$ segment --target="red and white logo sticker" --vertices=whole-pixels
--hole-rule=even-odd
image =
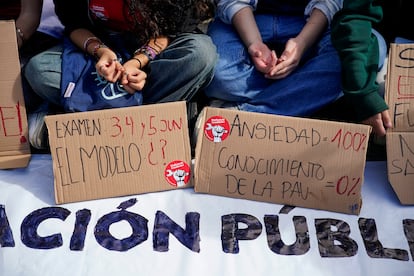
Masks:
[[[186,185],[189,181],[190,179],[190,167],[186,162],[178,160],[175,161],[171,162],[167,165],[167,166],[165,170],[165,177],[169,184],[170,184],[175,187],[182,187]]]
[[[227,120],[224,118],[220,116],[213,116],[207,120],[204,126],[204,131],[205,135],[209,140],[214,142],[217,143],[224,141],[228,136],[230,131],[230,126]]]

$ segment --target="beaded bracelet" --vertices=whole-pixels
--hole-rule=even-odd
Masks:
[[[147,45],[145,45],[136,50],[133,55],[144,54],[150,61],[154,60],[158,53],[151,47]]]

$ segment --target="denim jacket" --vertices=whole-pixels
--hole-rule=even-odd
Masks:
[[[255,11],[260,0],[216,0],[217,6],[217,16],[224,22],[230,24],[234,15],[240,10],[245,7],[251,7]],[[329,24],[330,24],[333,16],[337,11],[341,9],[343,0],[310,0],[305,9],[304,14],[305,18],[308,18],[315,7],[325,14]]]

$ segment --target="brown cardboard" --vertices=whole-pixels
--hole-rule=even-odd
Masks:
[[[238,198],[283,204],[354,214],[359,214],[362,202],[361,189],[363,184],[367,145],[371,128],[369,126],[255,113],[207,107],[202,112],[202,121],[197,140],[195,163],[195,192],[206,193]]]
[[[385,96],[393,122],[393,127],[390,131],[397,132],[414,132],[414,44],[391,44],[389,52],[386,86],[386,92]]]
[[[389,106],[390,113],[393,123],[393,128],[388,131],[386,137],[388,176],[389,181],[399,199],[401,204],[414,204],[414,104],[414,44],[391,44],[389,54],[386,85],[386,100]]]
[[[46,116],[46,122],[48,129],[53,163],[55,194],[56,204],[80,201],[168,190],[193,186],[191,179],[191,155],[185,102],[159,104],[58,115]]]
[[[408,132],[392,132],[387,134],[386,140],[387,150],[387,157],[388,179],[401,203],[407,205],[414,204],[414,133]]]
[[[0,155],[0,169],[18,168],[27,166],[31,156],[28,138],[28,133],[27,118],[22,88],[20,72],[20,63],[18,53],[16,35],[14,21],[0,21],[0,59],[2,64],[0,67]]]

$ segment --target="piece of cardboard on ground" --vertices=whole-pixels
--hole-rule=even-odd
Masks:
[[[23,95],[20,71],[20,64],[17,46],[16,34],[14,21],[0,21],[0,59],[2,64],[0,67],[0,155],[0,169],[18,168],[27,166],[31,156],[30,147],[28,139],[28,133],[27,118],[24,99]]]
[[[389,54],[386,85],[386,100],[389,106],[390,114],[393,124],[393,128],[388,131],[386,137],[386,142],[388,175],[389,181],[402,204],[414,204],[414,44],[391,44]]]
[[[53,163],[55,194],[56,204],[64,203],[168,190],[193,186],[191,179],[191,155],[185,102],[167,103],[124,108],[46,116]]]
[[[370,126],[255,113],[207,107],[202,112],[202,121],[197,139],[195,163],[195,192],[206,193],[238,198],[326,210],[358,215],[362,205],[361,190],[363,183],[367,147],[371,128]]]

